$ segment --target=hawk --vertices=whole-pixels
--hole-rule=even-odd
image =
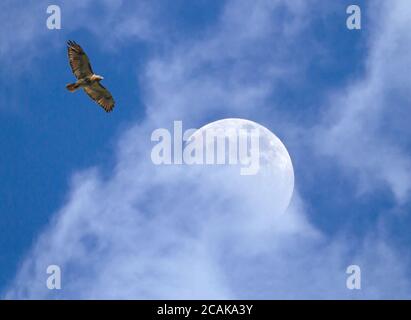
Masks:
[[[100,81],[104,79],[102,76],[95,74],[92,70],[88,57],[80,45],[73,41],[67,41],[68,49],[68,56],[70,65],[73,73],[77,79],[76,83],[69,84],[65,87],[71,92],[73,92],[80,88],[83,88],[85,92],[107,112],[112,111],[115,103],[113,98],[109,91],[105,87],[101,85]]]

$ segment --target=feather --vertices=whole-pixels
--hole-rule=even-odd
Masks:
[[[86,54],[80,45],[79,45],[73,41],[67,41],[68,49],[68,56],[70,65],[73,72],[77,79],[81,79],[93,75],[93,72],[88,58]]]
[[[69,63],[74,74],[78,80],[75,84],[70,85],[67,87],[70,91],[74,91],[74,86],[82,87],[89,97],[99,104],[107,113],[113,110],[115,102],[110,92],[105,87],[100,84],[101,77],[94,75],[88,57],[80,45],[71,40],[67,42]]]
[[[104,108],[106,112],[109,112],[113,110],[115,102],[110,92],[103,86],[100,83],[96,81],[91,84],[91,85],[84,87],[84,91],[88,94],[90,98],[97,102],[100,106]]]

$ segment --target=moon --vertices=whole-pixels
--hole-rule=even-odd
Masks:
[[[214,140],[208,142],[204,137],[211,131],[226,135],[225,138],[235,135],[239,136],[253,132],[258,132],[258,138],[259,144],[258,151],[259,169],[254,175],[241,175],[239,169],[244,168],[245,159],[237,159],[240,161],[235,165],[226,164],[224,165],[206,166],[215,168],[207,171],[209,183],[213,183],[222,192],[226,191],[230,193],[237,192],[239,202],[248,204],[249,211],[253,210],[253,216],[258,216],[262,217],[261,222],[264,223],[268,215],[279,215],[284,213],[289,205],[291,200],[294,188],[294,172],[292,162],[289,154],[285,146],[275,134],[265,127],[255,122],[244,119],[230,118],[212,122],[202,127],[193,133],[189,138],[186,145],[193,143],[202,144],[205,151],[209,146],[211,149],[210,143],[214,144]],[[227,149],[227,143],[224,151],[226,158],[234,156],[233,151],[238,155],[237,150]]]

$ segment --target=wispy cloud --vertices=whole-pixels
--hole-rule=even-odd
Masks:
[[[264,116],[264,109],[278,81],[297,75],[304,69],[306,61],[298,61],[293,48],[304,41],[300,32],[311,17],[306,2],[266,1],[255,3],[248,1],[228,1],[218,22],[200,39],[180,39],[169,51],[152,57],[142,78],[147,115],[143,122],[130,128],[120,139],[116,153],[116,165],[111,174],[103,176],[97,167],[80,173],[73,178],[68,198],[27,257],[5,298],[166,298],[300,298],[403,297],[409,295],[409,283],[404,280],[404,266],[382,238],[372,232],[363,247],[355,248],[346,237],[328,239],[309,222],[304,203],[297,190],[288,213],[275,218],[269,209],[275,207],[275,198],[241,187],[229,170],[219,169],[218,175],[184,166],[154,166],[150,160],[150,132],[160,126],[171,126],[173,120],[183,120],[187,126],[197,127],[205,122],[228,115],[252,118],[258,109],[260,118]],[[345,288],[345,267],[358,262],[367,272],[366,282],[360,294],[351,292]],[[51,291],[45,287],[46,269],[49,264],[61,265],[63,275],[63,290]],[[274,18],[285,15],[291,19],[281,24]],[[326,143],[328,152],[336,150],[330,143]],[[390,275],[389,279],[383,276],[387,271]]]
[[[44,50],[45,46],[49,55],[51,49],[58,49],[64,45],[65,36],[79,29],[87,31],[101,41],[102,48],[112,50],[121,42],[132,39],[137,40],[154,41],[156,35],[160,33],[160,29],[154,22],[156,15],[155,7],[147,1],[142,1],[131,3],[119,0],[106,0],[102,1],[88,0],[75,0],[68,3],[56,3],[61,9],[61,30],[48,30],[46,23],[47,19],[50,15],[46,11],[51,2],[42,0],[40,1],[22,2],[5,0],[1,6],[6,9],[1,11],[0,16],[3,28],[1,37],[2,43],[0,50],[0,61],[3,72],[8,72],[10,67],[18,76],[20,72],[34,68],[30,63],[36,58],[40,58],[45,54]],[[106,23],[99,23],[103,18]]]
[[[369,43],[369,50],[365,75],[358,79],[353,80],[348,87],[338,91],[329,99],[330,111],[326,113],[323,124],[317,128],[317,148],[323,153],[331,156],[337,160],[344,169],[351,171],[359,178],[359,192],[373,191],[377,188],[389,187],[396,199],[400,204],[408,201],[411,188],[411,162],[409,156],[409,147],[405,138],[410,134],[409,126],[405,125],[405,118],[409,118],[408,110],[410,103],[409,90],[411,86],[411,80],[408,73],[408,67],[411,62],[411,58],[408,53],[411,45],[411,37],[408,31],[411,23],[408,17],[411,11],[409,2],[400,0],[391,2],[380,2],[370,15],[370,23],[368,27],[373,29]]]

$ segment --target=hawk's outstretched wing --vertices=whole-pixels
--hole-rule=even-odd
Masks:
[[[77,79],[81,79],[88,76],[91,76],[93,73],[89,60],[86,54],[79,44],[73,41],[67,41],[68,49],[68,54],[69,62],[73,72]]]
[[[108,112],[112,111],[115,103],[113,98],[108,90],[98,82],[93,82],[91,85],[84,87],[84,91],[95,101]]]

